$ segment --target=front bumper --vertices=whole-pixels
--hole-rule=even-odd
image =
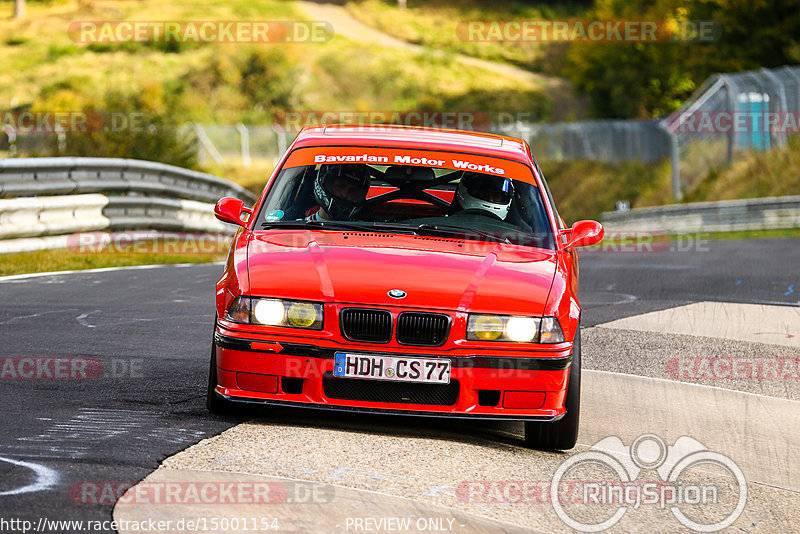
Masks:
[[[498,351],[485,355],[462,350],[443,353],[409,347],[401,352],[373,346],[368,348],[339,345],[334,341],[264,336],[236,332],[217,325],[215,337],[218,384],[215,390],[218,396],[232,402],[292,406],[343,411],[481,419],[555,421],[565,414],[564,401],[572,356],[569,350],[561,352],[526,353]],[[423,358],[444,357],[451,360],[451,382],[448,386],[435,384],[416,384],[332,377],[334,356],[336,351],[414,356]]]

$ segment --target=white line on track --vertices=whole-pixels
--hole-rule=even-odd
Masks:
[[[614,376],[629,377],[649,381],[672,384],[679,384],[700,389],[709,389],[723,391],[727,393],[746,395],[768,399],[791,402],[799,402],[789,399],[761,394],[704,384],[699,384],[677,380],[638,375],[613,371],[608,371],[589,369],[585,369],[581,370],[584,372]]]
[[[51,468],[36,463],[23,461],[4,457],[0,457],[0,461],[7,462],[20,467],[24,467],[33,471],[37,478],[30,484],[13,489],[0,492],[0,496],[16,495],[47,490],[56,485],[60,478],[59,473]]]

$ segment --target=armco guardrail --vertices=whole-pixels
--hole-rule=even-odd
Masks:
[[[99,158],[32,158],[0,160],[0,198],[0,208],[0,253],[67,247],[69,235],[85,232],[134,230],[213,233],[219,235],[232,234],[235,225],[223,224],[213,216],[213,203],[223,196],[235,196],[251,204],[256,200],[255,196],[244,188],[218,177],[173,166],[138,160]]]
[[[0,239],[6,239],[66,234],[77,232],[103,230],[108,229],[110,221],[103,214],[103,208],[108,205],[109,198],[100,194],[87,194],[87,195],[44,197],[34,197],[10,199],[0,199]]]
[[[64,157],[60,158],[12,158],[0,160],[0,197],[42,195],[71,195],[83,193],[133,193],[171,198],[179,198],[207,202],[214,202],[223,196],[235,196],[251,204],[256,200],[254,195],[240,186],[215,176],[170,165],[139,160],[103,158]]]
[[[213,204],[186,200],[133,197],[109,197],[109,203],[103,210],[103,215],[108,218],[110,222],[109,229],[113,231],[125,230],[148,229],[193,232],[234,232],[235,226],[228,224],[224,224],[217,220],[213,212]]]
[[[0,253],[20,252],[67,246],[67,236],[87,232],[136,230],[230,234],[236,229],[233,225],[221,223],[214,217],[213,204],[187,200],[140,197],[107,196],[100,194],[78,195],[0,199]]]
[[[800,228],[800,196],[787,196],[724,201],[691,203],[604,213],[601,220],[608,229],[614,231],[643,231],[676,234],[704,232],[725,232],[743,230],[759,230]]]

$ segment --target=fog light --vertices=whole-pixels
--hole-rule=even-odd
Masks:
[[[473,335],[475,339],[486,341],[493,341],[498,339],[503,333],[503,321],[498,317],[486,315],[470,317],[471,323],[468,328],[468,333]]]
[[[304,302],[295,302],[290,305],[287,314],[289,323],[293,326],[307,328],[312,326],[317,320],[317,311],[314,305]]]

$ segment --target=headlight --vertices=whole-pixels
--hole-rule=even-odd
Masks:
[[[248,297],[241,296],[236,298],[227,314],[227,319],[238,323],[288,327],[321,330],[323,325],[323,305],[319,303]]]
[[[506,323],[505,333],[511,341],[520,342],[530,342],[537,336],[539,327],[538,320],[530,317],[509,317]]]
[[[252,312],[253,322],[273,326],[278,326],[284,324],[286,319],[286,311],[284,303],[278,300],[257,299],[253,299]]]
[[[564,341],[563,334],[557,318],[553,317],[540,318],[523,316],[511,316],[476,314],[469,314],[466,339],[480,341],[500,341],[526,343],[559,343]]]

